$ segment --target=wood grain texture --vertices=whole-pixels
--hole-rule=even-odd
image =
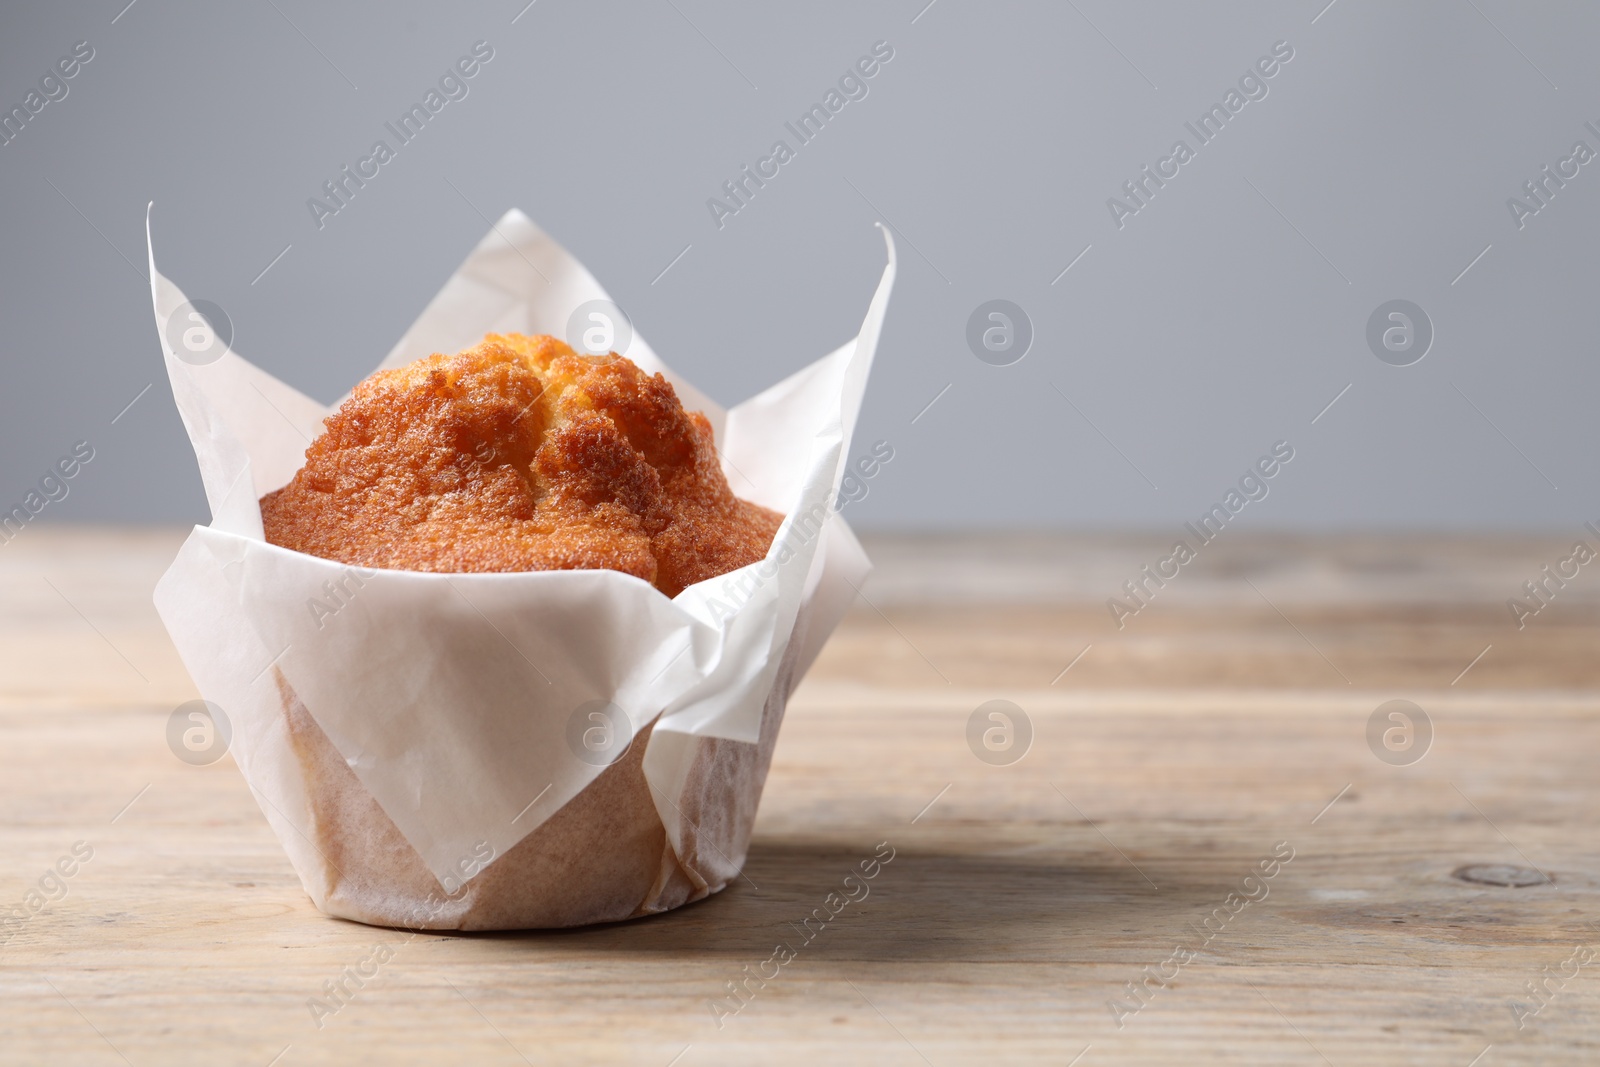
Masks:
[[[1103,602],[1167,546],[1140,538],[875,539],[868,546],[881,568],[789,707],[743,881],[709,901],[647,921],[556,933],[419,936],[328,919],[312,909],[231,760],[190,768],[166,750],[166,717],[194,692],[148,601],[182,532],[35,527],[0,552],[0,916],[10,912],[79,841],[94,853],[0,950],[0,1064],[330,1063],[931,1064],[1569,1064],[1600,1062],[1600,963],[1569,964],[1575,945],[1600,945],[1597,748],[1600,737],[1600,580],[1584,572],[1520,631],[1504,602],[1569,547],[1567,539],[1220,539],[1118,631]],[[1393,697],[1421,704],[1435,727],[1432,750],[1409,767],[1379,762],[1364,737],[1372,710]],[[980,762],[965,741],[972,710],[999,697],[1025,708],[1035,734],[1026,757],[1006,767]],[[869,887],[809,942],[794,928],[886,841],[895,853]],[[1195,931],[1281,841],[1295,856],[1206,942]],[[769,958],[780,941],[797,953],[719,1028],[711,1003]],[[377,956],[376,973],[320,1026],[307,1002]],[[1542,872],[1549,880],[1518,887],[1464,881],[1453,872],[1473,863]],[[1175,976],[1135,1000],[1125,986],[1167,966],[1176,945],[1199,949]],[[1545,1005],[1520,1028],[1512,1004],[1539,1005],[1526,986],[1543,979]]]

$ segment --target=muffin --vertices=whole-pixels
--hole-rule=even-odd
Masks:
[[[623,356],[582,356],[553,336],[492,335],[455,355],[436,355],[374,374],[356,387],[305,452],[305,465],[288,484],[260,499],[266,540],[275,545],[363,568],[462,573],[608,569],[635,575],[671,598],[691,585],[764,559],[783,516],[734,496],[721,469],[709,420],[685,409],[662,374],[647,375]]]
[[[563,324],[606,295],[584,265],[515,209],[498,220],[393,348],[389,360],[336,409],[327,408],[233,351],[197,364],[174,347],[172,324],[184,322],[189,298],[151,262],[155,325],[213,518],[193,530],[155,590],[155,604],[201,695],[231,726],[229,749],[312,902],[328,915],[379,925],[448,930],[497,930],[571,926],[648,916],[706,898],[739,879],[788,698],[854,599],[870,565],[844,521],[831,514],[894,280],[894,245],[857,337],[723,414],[687,412],[642,337],[631,348],[638,360],[584,357],[549,336],[492,335],[457,355],[434,355],[440,337],[480,337],[487,323]],[[735,496],[721,471],[753,474],[751,495],[794,515],[794,521]]]

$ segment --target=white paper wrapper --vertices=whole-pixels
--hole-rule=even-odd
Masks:
[[[624,354],[646,371],[666,374],[686,406],[710,418],[735,492],[786,515],[766,560],[667,597],[640,579],[608,570],[454,575],[353,568],[266,544],[257,500],[291,480],[329,410],[231,352],[202,366],[176,358],[168,325],[187,297],[150,262],[155,317],[175,398],[195,451],[214,521],[194,530],[156,590],[156,606],[202,694],[232,720],[232,752],[314,901],[328,913],[390,925],[483,928],[600,922],[664,909],[718,890],[740,871],[783,704],[854,596],[870,565],[834,506],[896,269],[887,230],[888,262],[857,339],[726,413],[668,369],[637,334]],[[574,307],[607,295],[585,268],[515,209],[495,225],[383,362],[386,367],[476,344],[488,331],[563,334]],[[607,767],[573,740],[598,722],[585,712],[608,703],[625,713],[608,724],[638,741]]]

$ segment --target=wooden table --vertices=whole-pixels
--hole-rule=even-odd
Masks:
[[[626,1063],[657,1067],[721,1064],[1422,1064],[1480,1066],[1600,1062],[1600,948],[1600,908],[1595,753],[1600,747],[1600,578],[1583,572],[1520,632],[1504,602],[1571,545],[1563,537],[1507,541],[1218,538],[1118,631],[1104,601],[1167,547],[1155,538],[874,539],[880,570],[791,704],[747,866],[749,878],[708,901],[650,921],[555,933],[421,937],[324,918],[311,906],[230,759],[199,769],[175,760],[163,738],[168,713],[195,694],[148,602],[182,532],[34,528],[0,549],[0,914],[23,903],[62,856],[74,873],[0,951],[0,1062],[11,1064]],[[885,840],[895,852],[864,901],[852,905],[719,1028],[710,1005]],[[1409,766],[1381,762],[1365,736],[1370,715],[1391,698],[1415,701],[1433,723],[1432,750]],[[1021,706],[1035,734],[1025,758],[1004,767],[979,760],[966,740],[969,715],[992,698]],[[320,1030],[307,1002],[380,946],[393,956]]]

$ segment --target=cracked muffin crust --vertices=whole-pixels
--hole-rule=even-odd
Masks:
[[[700,412],[686,412],[663,375],[648,376],[624,356],[582,356],[552,336],[494,335],[456,355],[436,355],[369,376],[325,423],[326,431],[307,448],[305,465],[288,484],[259,502],[269,543],[363,567],[442,572],[504,572],[561,569],[611,569],[638,576],[671,597],[690,585],[763,559],[783,516],[734,496],[720,467],[710,423]]]

